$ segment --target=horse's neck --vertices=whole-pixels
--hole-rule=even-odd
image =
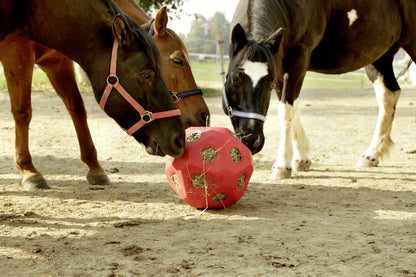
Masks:
[[[151,20],[151,16],[150,18],[139,5],[133,0],[112,0],[122,11],[142,26],[144,24]]]
[[[112,32],[112,20],[114,16],[108,6],[104,5],[105,1],[91,1],[79,0],[75,3],[67,4],[66,0],[29,0],[27,9],[28,13],[27,19],[23,28],[18,31],[19,34],[46,46],[57,50],[78,63],[87,73],[90,78],[97,80],[105,77],[108,72],[108,67],[110,60],[112,46],[114,39]],[[62,14],[63,9],[67,14]],[[95,80],[90,80],[93,84]],[[102,88],[93,88],[99,90]]]

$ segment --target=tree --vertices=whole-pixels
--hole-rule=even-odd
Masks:
[[[194,19],[193,19],[191,23],[191,27],[187,37],[186,44],[187,47],[190,52],[202,53],[206,53],[204,47],[205,49],[205,44],[204,39],[207,39],[207,22],[204,16],[200,15],[201,14],[196,14]]]
[[[210,54],[217,54],[217,43],[221,40],[228,41],[228,36],[230,27],[230,23],[226,19],[224,13],[218,12],[212,17],[207,20],[201,15],[196,15],[195,19],[191,22],[191,28],[186,41],[186,44],[191,53],[192,52]],[[228,54],[228,43],[224,43],[224,52]]]
[[[182,11],[183,3],[184,0],[135,0],[146,13],[152,13],[150,12],[155,11],[159,10],[162,6],[166,5],[168,8],[168,10],[174,12],[175,14],[180,12]]]
[[[216,12],[213,17],[209,18],[208,25],[209,39],[217,41],[224,40],[224,41],[228,41],[229,32],[230,26],[230,24],[225,17],[225,14],[221,12]],[[224,52],[228,54],[228,43],[227,43],[223,45],[225,46]]]

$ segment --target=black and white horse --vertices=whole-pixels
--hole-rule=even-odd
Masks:
[[[358,164],[362,166],[376,166],[392,145],[390,134],[396,106],[400,93],[400,88],[393,73],[392,62],[395,54],[401,47],[416,61],[416,0],[359,0],[337,1],[313,0],[240,0],[234,15],[232,25],[230,52],[231,61],[226,79],[223,104],[225,112],[229,114],[235,130],[253,153],[259,152],[264,145],[263,124],[269,105],[271,91],[275,88],[279,98],[279,115],[281,126],[281,139],[271,178],[290,178],[292,170],[308,170],[311,164],[308,153],[309,148],[307,139],[298,114],[298,99],[305,75],[307,70],[329,74],[339,74],[355,70],[365,66],[367,74],[373,83],[380,109],[376,128],[369,147],[363,154]]]

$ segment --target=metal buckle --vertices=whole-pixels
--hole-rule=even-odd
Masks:
[[[171,94],[172,101],[176,104],[181,99],[177,94],[176,92],[170,92]]]
[[[230,106],[227,108],[228,114],[229,117],[233,117],[232,113],[233,111],[232,107]]]
[[[145,112],[145,113],[141,115],[141,119],[144,121],[146,122],[144,123],[149,123],[154,120],[152,114],[152,112],[148,111]]]
[[[119,83],[119,79],[117,75],[109,75],[107,78],[107,84],[113,85],[113,86],[118,83]],[[114,78],[115,80],[115,82],[114,83],[110,82],[110,78]]]

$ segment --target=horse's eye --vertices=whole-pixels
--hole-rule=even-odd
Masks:
[[[151,78],[151,74],[147,73],[141,73],[140,76],[141,79],[146,80],[150,80]]]
[[[182,67],[184,66],[184,64],[183,60],[182,60],[178,58],[172,58],[171,61],[176,65]]]
[[[241,86],[241,81],[237,78],[232,78],[232,82],[235,87],[238,88]]]

